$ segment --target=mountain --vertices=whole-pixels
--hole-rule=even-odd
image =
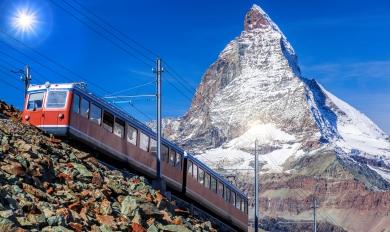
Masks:
[[[262,165],[262,202],[268,204],[261,206],[268,216],[292,219],[308,219],[311,211],[308,201],[322,184],[325,192],[332,191],[335,195],[331,197],[317,193],[322,202],[324,212],[340,213],[339,218],[343,218],[348,210],[343,204],[350,206],[353,211],[362,214],[359,204],[351,203],[354,199],[349,199],[346,195],[361,197],[368,205],[365,212],[365,219],[376,216],[377,229],[386,227],[389,216],[378,215],[382,210],[390,208],[383,200],[388,199],[390,186],[390,138],[365,115],[329,92],[315,80],[305,78],[301,73],[296,53],[281,30],[259,6],[254,5],[245,15],[244,31],[227,45],[219,55],[217,59],[205,72],[193,98],[191,106],[183,118],[164,120],[164,135],[178,143],[190,151],[199,154],[199,158],[224,173],[236,169],[237,182],[250,194],[253,189],[251,172],[244,171],[253,167],[253,150],[256,139]],[[350,223],[345,220],[332,219],[334,223],[354,232],[363,223]],[[294,198],[294,191],[302,191],[307,194],[298,199]],[[355,187],[348,189],[340,188],[339,183]],[[371,229],[370,222],[364,228]],[[301,208],[297,203],[307,205]]]

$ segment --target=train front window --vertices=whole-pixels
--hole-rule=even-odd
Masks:
[[[42,107],[43,102],[44,92],[39,92],[37,93],[31,93],[29,96],[29,98],[27,106],[27,110],[32,110],[41,109]]]
[[[132,144],[135,145],[136,145],[137,141],[137,130],[133,127],[129,125],[128,124],[127,131],[127,141]]]
[[[102,112],[101,108],[100,108],[94,104],[91,103],[91,109],[90,116],[90,120],[100,125],[101,123],[101,112]]]
[[[65,107],[66,100],[67,96],[67,91],[49,91],[48,94],[46,106],[46,108],[61,108]]]

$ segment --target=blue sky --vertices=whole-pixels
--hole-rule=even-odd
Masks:
[[[46,80],[53,82],[61,82],[85,80],[89,83],[97,83],[100,88],[90,84],[90,88],[101,95],[105,95],[153,81],[152,63],[135,53],[136,59],[111,44],[57,6],[52,3],[55,2],[68,10],[72,10],[66,2],[76,6],[79,1],[86,7],[147,48],[160,55],[180,76],[189,90],[184,90],[168,71],[163,75],[178,88],[182,88],[181,93],[165,81],[164,86],[164,116],[178,116],[184,114],[188,107],[195,88],[198,84],[203,73],[229,41],[235,38],[243,29],[243,17],[253,3],[260,5],[281,28],[297,52],[302,71],[305,76],[316,79],[329,90],[366,114],[384,130],[390,134],[390,13],[390,2],[374,0],[370,1],[335,0],[311,1],[307,0],[219,1],[194,0],[190,1],[136,1],[118,0],[110,1],[84,0],[47,1],[39,0],[0,0],[0,77],[12,85],[22,89],[22,84],[10,70],[19,68],[26,64],[31,64],[33,77],[36,83]],[[34,11],[38,22],[33,33],[24,34],[18,33],[11,26],[11,19],[17,10],[27,7]],[[143,115],[127,104],[122,106],[132,114],[143,120],[154,117],[154,100],[149,98],[134,99],[133,105],[148,116]],[[20,107],[23,93],[5,84],[3,80],[0,84],[0,98]],[[149,94],[155,90],[152,84],[147,85],[122,93],[128,95]],[[6,32],[30,47],[60,64],[54,64],[2,33]],[[152,60],[156,57],[143,50],[144,54]],[[128,41],[134,47],[138,46]],[[47,70],[44,65],[53,70]],[[61,67],[69,68],[71,72]]]

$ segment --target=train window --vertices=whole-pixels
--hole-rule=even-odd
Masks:
[[[113,132],[114,118],[114,116],[110,113],[106,111],[104,111],[103,116],[103,128],[107,129],[108,131]]]
[[[222,182],[218,182],[218,195],[223,198],[224,194],[224,186]]]
[[[178,153],[176,153],[176,162],[175,166],[180,169],[181,169],[181,155]]]
[[[237,193],[236,198],[236,202],[235,207],[238,209],[240,209],[241,201],[241,199],[238,195]]]
[[[193,164],[193,177],[196,181],[197,178],[198,168],[196,164]]]
[[[231,191],[230,203],[233,205],[235,205],[235,199],[236,195],[234,191]]]
[[[65,105],[67,97],[67,91],[50,91],[49,90],[46,104],[46,108],[63,108]]]
[[[187,169],[188,167],[188,175],[192,176],[193,174],[193,165],[191,161],[188,161],[187,167],[188,165]]]
[[[32,110],[41,109],[42,107],[44,95],[44,92],[39,92],[37,93],[31,93],[29,96],[29,98],[27,106],[27,110]]]
[[[157,141],[151,138],[150,141],[150,152],[157,154]]]
[[[91,109],[90,116],[90,120],[100,125],[101,123],[101,115],[102,111],[100,107],[96,106],[96,105],[91,103]]]
[[[205,171],[200,168],[198,168],[198,182],[203,185],[204,183],[204,175],[205,173],[203,172]]]
[[[165,161],[167,164],[169,160],[169,148],[167,146],[163,145],[162,145],[161,149],[162,147],[161,153],[162,157],[162,161]]]
[[[149,145],[149,137],[143,133],[141,131],[140,136],[140,148],[145,151],[148,151]]]
[[[171,149],[169,152],[169,163],[171,166],[175,166],[176,157],[176,153],[175,151]]]
[[[80,112],[81,116],[88,118],[89,114],[89,101],[83,98],[81,99],[80,108]]]
[[[205,179],[204,183],[206,188],[210,188],[210,175],[207,173],[205,173]]]
[[[230,196],[230,189],[226,187],[225,188],[225,192],[224,197],[225,195],[225,201],[228,202],[229,202]]]
[[[114,134],[121,138],[124,138],[124,131],[125,125],[124,121],[118,118],[115,118],[114,129]]]
[[[129,125],[128,124],[127,131],[127,141],[134,145],[138,144],[137,143],[137,129],[136,129],[133,127]]]
[[[213,177],[211,177],[211,182],[210,187],[212,191],[213,192],[217,193],[217,182],[215,178]]]
[[[73,94],[73,98],[72,109],[73,112],[78,113],[80,112],[79,105],[80,107],[80,99],[79,95],[75,94]]]

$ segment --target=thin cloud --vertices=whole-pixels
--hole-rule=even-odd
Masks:
[[[308,66],[304,65],[302,68],[303,73],[310,76],[317,76],[322,78],[331,79],[339,78],[346,79],[366,79],[382,81],[386,82],[390,85],[390,60],[383,61],[369,61],[365,62],[345,63],[347,64],[339,63],[328,63]]]
[[[369,15],[361,16],[363,15],[358,15],[335,17],[327,17],[307,19],[300,21],[295,21],[290,23],[289,27],[292,27],[296,29],[301,29],[309,27],[352,27],[356,26],[360,27],[380,27],[384,26],[388,27],[388,21],[390,20],[390,16],[387,14],[377,14],[373,15]]]

